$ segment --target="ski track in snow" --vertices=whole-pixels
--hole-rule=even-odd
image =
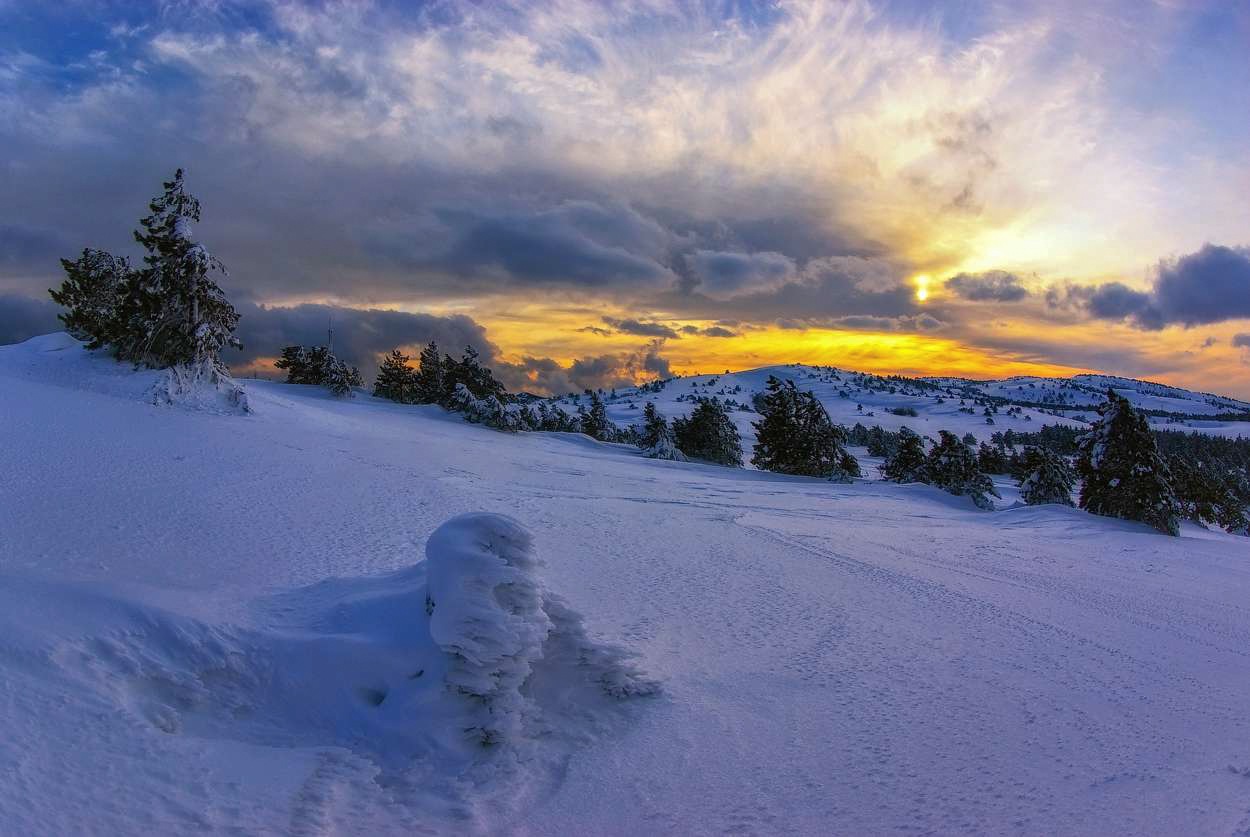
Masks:
[[[1250,541],[1185,527],[1182,539],[1052,506],[983,512],[930,488],[867,481],[849,485],[643,458],[632,450],[564,434],[498,434],[427,408],[331,399],[317,389],[246,381],[254,416],[208,415],[144,402],[145,376],[46,339],[0,350],[0,512],[0,833],[515,834],[1250,834],[1250,595]],[[533,531],[545,584],[585,616],[589,632],[639,652],[641,669],[663,682],[663,693],[606,716],[565,704],[566,725],[493,757],[467,756],[435,739],[454,719],[432,688],[412,715],[385,714],[387,695],[422,670],[400,640],[421,615],[387,591],[404,585],[431,532],[452,515],[481,510],[508,514]]]

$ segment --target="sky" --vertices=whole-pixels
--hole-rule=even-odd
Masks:
[[[226,358],[240,374],[265,373],[284,344],[321,342],[332,318],[337,351],[367,370],[390,348],[475,345],[512,389],[558,393],[688,373],[802,362],[881,372],[989,377],[1102,371],[1250,398],[1250,3],[1209,0],[985,0],[845,2],[229,2],[0,2],[0,344],[58,328],[47,290],[62,281],[59,260],[91,247],[137,256],[131,233],[162,182],[181,166],[205,213],[195,233],[230,269],[221,282],[240,311],[244,350]]]

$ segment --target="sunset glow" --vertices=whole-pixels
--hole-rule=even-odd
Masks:
[[[84,27],[73,44],[51,38],[56,11],[0,19],[23,46],[0,51],[0,107],[8,199],[0,207],[0,342],[56,327],[55,309],[44,297],[64,257],[87,243],[123,238],[156,182],[181,164],[206,213],[199,231],[229,267],[246,350],[229,358],[234,367],[259,372],[284,342],[317,342],[335,310],[344,349],[365,370],[393,346],[476,344],[512,385],[547,391],[638,381],[680,372],[798,361],[930,374],[991,375],[1098,370],[1250,396],[1250,70],[1245,59],[1250,13],[1238,3],[965,3],[945,9],[863,0],[703,7],[448,3],[437,16],[385,4],[243,4],[246,14],[207,4],[177,18],[121,8]]]

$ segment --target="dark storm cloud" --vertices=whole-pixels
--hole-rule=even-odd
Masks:
[[[708,337],[725,338],[738,337],[738,333],[719,325],[702,328],[691,325],[685,325],[680,330],[682,334],[707,336]]]
[[[687,264],[697,283],[697,292],[714,299],[726,299],[755,292],[768,291],[778,286],[792,277],[797,269],[794,260],[777,252],[746,253],[703,250],[697,250],[687,256]]]
[[[1231,340],[1231,346],[1250,349],[1250,333],[1238,333],[1233,336]]]
[[[465,315],[441,316],[388,310],[347,308],[309,304],[287,307],[269,307],[248,303],[237,305],[241,316],[236,335],[243,341],[244,350],[229,350],[223,357],[230,364],[247,364],[259,358],[276,357],[286,345],[324,345],[327,340],[327,328],[333,323],[335,355],[358,368],[368,376],[374,372],[379,356],[401,347],[417,349],[433,339],[443,352],[457,357],[470,344],[479,352],[485,362],[492,362],[498,349],[488,340],[484,328]]]
[[[985,301],[1016,302],[1028,297],[1028,292],[1017,275],[1004,271],[989,271],[984,273],[976,274],[961,273],[945,280],[945,287],[961,298],[973,301]]]
[[[1118,282],[1095,285],[1068,285],[1048,291],[1047,302],[1053,307],[1080,308],[1098,319],[1127,320],[1140,329],[1158,330],[1170,325],[1197,326],[1250,317],[1250,247],[1230,247],[1207,244],[1197,251],[1174,260],[1159,262],[1152,289],[1148,292],[1136,290]]]
[[[655,322],[644,322],[633,319],[618,319],[604,316],[603,321],[621,333],[643,336],[675,339],[680,337],[677,331],[661,323]]]
[[[444,212],[443,219],[453,229],[459,227],[458,240],[448,252],[432,257],[427,266],[462,275],[494,271],[499,278],[506,277],[520,284],[569,284],[592,289],[624,284],[639,290],[659,287],[675,281],[675,274],[658,261],[669,235],[662,227],[626,206],[603,206],[591,201],[569,201],[553,208],[535,212],[486,216]]]
[[[50,300],[15,294],[0,294],[0,345],[20,342],[35,336],[65,330],[57,315],[62,309]]]
[[[519,364],[497,363],[493,367],[497,376],[512,390],[536,392],[542,394],[563,394],[590,389],[608,388],[632,385],[637,378],[666,378],[672,375],[669,360],[660,354],[663,344],[663,340],[655,340],[634,352],[588,356],[576,359],[566,367],[551,358],[525,357]]]

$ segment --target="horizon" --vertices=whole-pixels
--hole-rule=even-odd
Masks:
[[[1215,2],[922,4],[894,2],[631,5],[611,11],[590,2],[547,7],[459,4],[72,4],[61,8],[0,2],[0,139],[9,151],[0,214],[0,344],[60,329],[45,290],[63,279],[58,262],[92,246],[132,255],[131,231],[162,182],[181,166],[205,213],[195,233],[231,270],[221,284],[240,311],[244,352],[225,355],[238,374],[266,373],[283,345],[320,341],[331,313],[344,358],[370,373],[378,355],[435,340],[448,352],[473,344],[509,387],[546,394],[634,384],[655,378],[799,363],[879,374],[983,380],[1106,374],[1250,400],[1250,7]]]

